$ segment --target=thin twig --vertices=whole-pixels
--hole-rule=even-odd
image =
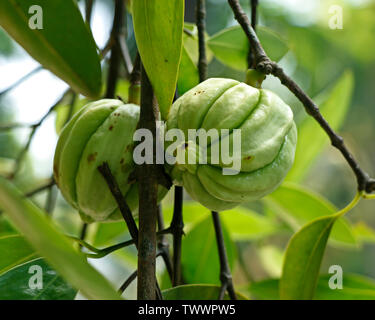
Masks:
[[[25,145],[21,150],[16,159],[15,162],[14,168],[12,172],[9,176],[9,179],[13,179],[17,174],[20,168],[22,160],[24,159],[24,157],[29,149],[30,146],[35,134],[38,129],[43,123],[45,120],[55,109],[66,97],[70,92],[70,88],[64,92],[64,93],[60,99],[48,110],[38,122],[32,125],[31,126],[31,131],[29,134],[27,141]]]
[[[26,197],[31,197],[50,188],[51,186],[55,185],[55,182],[52,178],[48,183],[37,188],[25,194]]]
[[[360,166],[346,146],[342,137],[337,134],[330,126],[320,112],[319,108],[312,100],[290,77],[286,75],[283,69],[276,63],[270,60],[262,47],[258,38],[252,27],[248,18],[244,12],[238,0],[228,0],[236,19],[243,29],[249,41],[255,56],[256,66],[257,70],[266,74],[271,74],[278,78],[282,84],[288,88],[302,103],[307,113],[315,119],[326,133],[330,139],[332,145],[339,150],[351,168],[356,177],[359,191],[365,191],[369,193],[375,191],[375,179],[369,177],[369,176]]]
[[[256,32],[257,18],[257,12],[258,0],[250,0],[251,12],[251,24],[254,31],[255,32]],[[248,59],[248,68],[256,68],[256,65],[255,58],[252,52],[251,46],[249,46]]]
[[[114,17],[110,39],[113,39],[114,43],[111,49],[111,54],[109,62],[109,67],[107,81],[107,87],[105,97],[108,98],[114,98],[115,96],[116,86],[119,74],[119,69],[121,56],[120,49],[118,43],[118,38],[122,31],[124,20],[124,0],[115,0],[115,10]]]
[[[158,240],[157,245],[159,252],[160,252],[167,270],[167,271],[172,283],[173,275],[173,269],[171,259],[169,252],[169,244],[164,234],[158,236]],[[157,217],[158,225],[158,231],[161,231],[165,229],[163,214],[161,204],[159,204],[158,209],[158,219]]]
[[[99,172],[101,173],[117,203],[121,213],[128,227],[131,236],[134,240],[137,245],[138,237],[138,229],[129,206],[128,206],[119,186],[111,172],[111,171],[107,162],[105,162],[98,167]]]
[[[136,269],[125,281],[121,286],[118,291],[121,294],[126,290],[133,281],[137,278],[138,272]],[[157,284],[157,293],[156,291],[157,299],[159,300],[163,300],[163,299],[160,288]],[[161,252],[158,252],[156,256],[161,256]]]
[[[134,240],[135,239],[132,239],[101,249],[96,248],[87,242],[82,239],[75,237],[73,237],[69,236],[69,238],[77,242],[80,246],[84,247],[94,253],[90,253],[86,254],[87,257],[96,259],[101,258],[108,255],[113,252],[131,245],[135,245],[136,244]],[[160,236],[171,233],[171,231],[168,227],[167,229],[164,229],[157,232],[157,236]],[[161,249],[160,251],[159,249],[160,253],[162,253]]]
[[[118,291],[121,295],[129,286],[137,277],[137,275],[138,271],[136,269],[125,281],[121,286]]]
[[[57,195],[57,190],[54,185],[51,185],[48,190],[47,198],[45,206],[45,211],[48,213],[46,214],[52,215],[56,205]]]
[[[212,211],[212,215],[218,247],[219,258],[220,262],[220,279],[222,286],[219,294],[219,298],[221,301],[224,297],[225,291],[227,290],[231,299],[236,300],[236,294],[233,285],[232,278],[228,261],[224,240],[223,233],[219,216],[217,212]]]
[[[91,24],[92,12],[94,1],[95,0],[85,0],[85,19],[86,23],[90,26]]]
[[[173,270],[172,285],[176,286],[181,284],[181,269],[182,241],[182,237],[184,234],[183,227],[184,229],[183,216],[183,188],[179,186],[175,186],[174,199],[174,205],[173,216],[170,228],[173,236]]]
[[[47,198],[45,206],[45,210],[47,214],[52,215],[54,209],[55,209],[57,197],[57,189],[52,185],[51,185],[48,190]],[[64,125],[66,125],[69,121],[73,115],[74,107],[76,101],[77,95],[75,92],[72,92],[72,95],[70,103],[67,117],[65,120]],[[54,178],[53,173],[51,179],[52,181]]]
[[[198,66],[200,83],[201,82],[207,79],[207,63],[205,43],[205,19],[206,13],[205,4],[205,0],[197,0],[196,13],[196,23],[198,30],[198,35],[199,55]]]
[[[42,66],[38,66],[30,72],[22,77],[14,83],[7,88],[0,92],[0,97],[1,97],[17,87],[19,85],[29,78],[30,77],[36,73],[42,70],[43,69]]]
[[[84,241],[86,237],[88,226],[88,224],[87,223],[83,223],[81,227],[80,236],[79,234],[79,239],[82,241]],[[83,245],[80,242],[79,245],[80,250],[82,250]]]

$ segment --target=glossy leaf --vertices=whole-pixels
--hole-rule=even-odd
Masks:
[[[287,176],[286,180],[297,182],[301,181],[305,176],[313,163],[317,157],[330,142],[327,135],[315,120],[310,117],[307,117],[298,127],[298,141],[297,145],[294,165]],[[318,97],[313,100],[318,101],[323,101],[319,106],[321,112],[330,125],[333,130],[339,130],[345,119],[350,103],[353,91],[354,81],[352,71],[346,71],[337,81],[333,87],[328,91],[324,92]]]
[[[4,28],[10,36],[18,42],[30,55],[44,66],[70,85],[76,91],[92,98],[97,98],[100,92],[101,86],[101,73],[100,62],[95,43],[93,38],[83,19],[75,1],[71,0],[57,0],[53,1],[45,0],[35,0],[31,4],[29,0],[9,0],[0,2],[0,26]],[[31,29],[29,26],[29,20],[34,21],[32,17],[39,11],[32,11],[29,13],[30,6],[39,6],[42,10],[42,29]]]
[[[26,198],[22,194],[17,188],[4,178],[0,178],[0,206],[15,226],[25,237],[28,241],[48,263],[72,285],[83,293],[87,298],[94,299],[119,299],[119,296],[106,279],[87,263],[86,259],[74,249],[73,245],[67,238],[63,236],[39,208]]]
[[[174,1],[166,0],[151,1],[147,0],[139,0],[137,1],[132,1],[132,9],[134,29],[137,45],[144,67],[151,82],[158,101],[161,114],[163,118],[166,118],[174,96],[176,88],[178,74],[178,70],[181,57],[184,13],[184,0],[178,0]]]
[[[220,217],[225,225],[233,240],[238,241],[259,239],[279,231],[279,225],[272,219],[245,208],[237,207],[220,213]],[[185,226],[185,230],[189,230],[191,224],[196,223],[204,219],[211,218],[209,210],[198,203],[192,201],[188,201],[184,203],[183,212]],[[164,216],[167,224],[172,220],[173,208],[171,207],[163,207]]]
[[[106,244],[110,243],[110,241],[119,236],[127,233],[127,228],[126,224],[122,221],[120,222],[102,223],[98,223],[95,227],[94,235],[92,236],[93,240],[93,242],[92,242],[94,246],[102,246]]]
[[[266,198],[269,206],[276,213],[295,230],[297,230],[305,224],[319,217],[331,215],[338,211],[336,207],[321,196],[306,188],[292,183],[284,183],[274,192],[270,196]],[[356,238],[349,224],[345,218],[339,218],[332,229],[331,238],[333,243],[337,245],[353,246],[357,245]]]
[[[208,45],[218,60],[224,64],[238,70],[245,70],[247,67],[247,59],[249,48],[249,43],[245,34],[240,26],[235,26],[223,30],[211,37],[208,41]],[[272,60],[277,61],[281,59],[288,50],[288,46],[281,36],[269,29],[264,27],[258,27],[257,30],[258,35],[263,47]]]
[[[268,218],[248,209],[238,207],[233,209],[225,211],[220,213],[220,217],[225,225],[233,240],[239,241],[244,240],[252,240],[262,238],[270,235],[280,230],[278,226],[275,221]]]
[[[34,259],[38,256],[34,249],[29,245],[21,235],[17,234],[0,234],[0,250],[1,254],[0,265],[0,275],[15,267],[33,259]]]
[[[289,300],[304,300],[313,298],[316,287],[322,260],[330,233],[333,225],[337,219],[337,215],[322,217],[311,222],[306,225],[291,238],[286,251],[285,256],[281,280],[280,281],[280,298]]]
[[[191,285],[183,285],[168,289],[162,291],[163,298],[166,300],[217,300],[219,295],[220,290],[220,286],[207,285],[201,284],[195,284]],[[237,300],[249,300],[245,296],[237,292]],[[224,300],[230,300],[227,292],[224,297]]]
[[[39,258],[30,262],[17,267],[0,276],[0,300],[73,300],[78,291],[74,289],[59,276],[43,259]],[[37,272],[30,268],[35,265],[42,273],[42,288],[30,288],[29,284],[30,278]]]
[[[343,289],[331,289],[329,286],[329,280],[332,275],[326,275],[319,277],[319,278],[314,299],[319,300],[375,300],[375,280],[354,274],[348,274],[344,273],[343,280]],[[249,286],[249,293],[257,299],[266,300],[277,300],[280,298],[279,293],[279,279],[269,279],[253,283]]]
[[[189,90],[195,86],[199,83],[199,78],[198,69],[189,55],[184,45],[183,47],[180,65],[177,86],[179,95],[182,95]]]
[[[201,283],[218,284],[220,283],[219,276],[220,271],[218,251],[212,218],[208,217],[196,224],[187,234],[183,240],[182,245],[182,267],[183,279],[188,283]],[[236,258],[236,249],[229,236],[226,226],[222,223],[224,239],[226,247],[229,265],[232,269]]]

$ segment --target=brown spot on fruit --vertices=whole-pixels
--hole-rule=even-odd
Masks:
[[[96,152],[91,154],[87,157],[87,159],[89,163],[95,161],[96,157],[98,153]]]
[[[124,163],[124,159],[123,157],[120,161],[120,164],[123,164]]]
[[[110,125],[109,130],[112,131],[113,129],[113,125]]]
[[[252,159],[254,157],[250,155],[248,156],[247,156],[243,159],[247,161],[248,161]]]

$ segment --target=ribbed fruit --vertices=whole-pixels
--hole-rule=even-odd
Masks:
[[[121,219],[121,214],[105,180],[97,169],[103,162],[107,162],[131,210],[135,213],[138,207],[138,190],[137,183],[129,184],[128,180],[129,174],[134,170],[133,153],[134,145],[133,138],[139,119],[140,107],[133,104],[125,104],[118,100],[104,99],[89,104],[80,109],[67,124],[62,131],[57,144],[54,160],[54,177],[65,199],[80,212],[82,219],[87,222],[98,221],[111,221]],[[162,187],[159,191],[161,198],[167,191]]]
[[[198,201],[211,210],[220,211],[232,208],[244,202],[259,199],[276,189],[282,181],[293,164],[297,137],[297,132],[290,107],[286,104],[274,93],[268,90],[254,88],[246,84],[231,79],[211,78],[198,85],[179,98],[172,106],[167,123],[167,131],[174,128],[181,129],[185,137],[184,149],[186,153],[193,153],[198,155],[207,152],[207,164],[182,164],[177,162],[169,171],[175,183],[184,186],[192,198]],[[240,173],[233,175],[224,175],[222,169],[229,166],[224,165],[221,156],[218,164],[211,164],[210,154],[214,143],[209,143],[204,151],[198,141],[188,141],[188,129],[203,129],[207,131],[211,129],[229,129],[229,151],[233,146],[233,129],[241,129],[241,136]],[[220,141],[215,142],[220,144],[224,138],[221,136]],[[166,142],[166,148],[172,143]]]

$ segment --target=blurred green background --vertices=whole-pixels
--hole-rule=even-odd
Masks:
[[[337,125],[348,146],[364,169],[375,176],[375,121],[375,1],[338,0],[334,1],[260,0],[258,24],[275,33],[288,47],[279,63],[286,71],[315,101],[325,103],[336,85],[336,96],[331,98],[327,117]],[[283,251],[292,233],[292,229],[265,200],[245,205],[248,209],[239,209],[233,216],[249,215],[254,221],[247,231],[238,229],[229,214],[223,213],[223,221],[229,235],[227,243],[236,287],[248,294],[248,284],[265,279],[279,277]],[[38,67],[38,63],[31,58],[0,29],[0,127],[13,123],[36,123],[68,86],[44,69],[36,73],[9,92],[2,92],[23,76]],[[319,127],[312,124],[311,134],[298,142],[301,154],[317,147],[316,157],[297,165],[305,170],[299,183],[327,199],[339,208],[343,207],[353,198],[356,188],[356,179],[338,151],[329,146],[328,138],[324,137],[321,143],[314,147],[314,141],[318,140]],[[329,265],[341,265],[345,273],[354,273],[375,278],[375,215],[375,202],[363,201],[347,216],[357,240],[356,247],[332,243],[328,246],[321,272],[327,274]],[[218,265],[209,254],[203,262],[208,264],[198,266],[201,250],[215,251],[215,242],[208,248],[201,247],[202,237],[214,237],[207,210],[189,202],[184,211],[187,234],[184,241],[183,253],[184,281],[195,283],[218,283]],[[57,136],[55,124],[61,122],[61,113],[56,112],[44,122],[33,140],[26,158],[15,181],[26,193],[50,178],[52,170],[52,159]],[[0,131],[0,174],[5,174],[11,170],[15,159],[25,143],[30,128]],[[92,262],[115,283],[121,282],[136,266],[136,250],[126,249],[102,260]],[[226,0],[207,0],[207,32],[210,37],[224,29],[237,24]],[[94,7],[92,30],[98,46],[102,48],[108,38],[112,22],[113,7],[111,1],[97,0]],[[88,240],[98,247],[117,242],[128,237],[122,223],[89,226]],[[54,217],[65,233],[79,234],[81,226],[78,216],[59,195]],[[292,106],[298,124],[314,122],[306,117],[303,108],[293,95],[274,78],[268,77],[263,87],[272,89]],[[228,77],[245,81],[245,69],[237,70],[213,57],[209,65],[209,77]],[[329,24],[332,15],[328,9],[333,5],[340,5],[343,13],[343,29],[330,29]],[[133,58],[135,54],[135,42],[131,24],[131,17],[128,13],[128,29],[127,42]],[[185,22],[194,22],[195,1],[188,0],[186,4]],[[170,220],[173,195],[169,194],[163,204],[166,220]],[[116,90],[119,95],[126,99],[127,82],[123,80]],[[43,208],[47,194],[42,193],[33,199]],[[164,287],[168,285],[161,262],[159,268]],[[250,14],[250,1],[246,0],[240,2],[246,12]],[[128,295],[134,297],[134,283]],[[272,40],[264,47],[272,49]],[[108,68],[104,60],[102,69]],[[122,77],[127,76],[122,69]],[[298,209],[304,211],[303,205]],[[348,108],[344,106],[346,99]]]

